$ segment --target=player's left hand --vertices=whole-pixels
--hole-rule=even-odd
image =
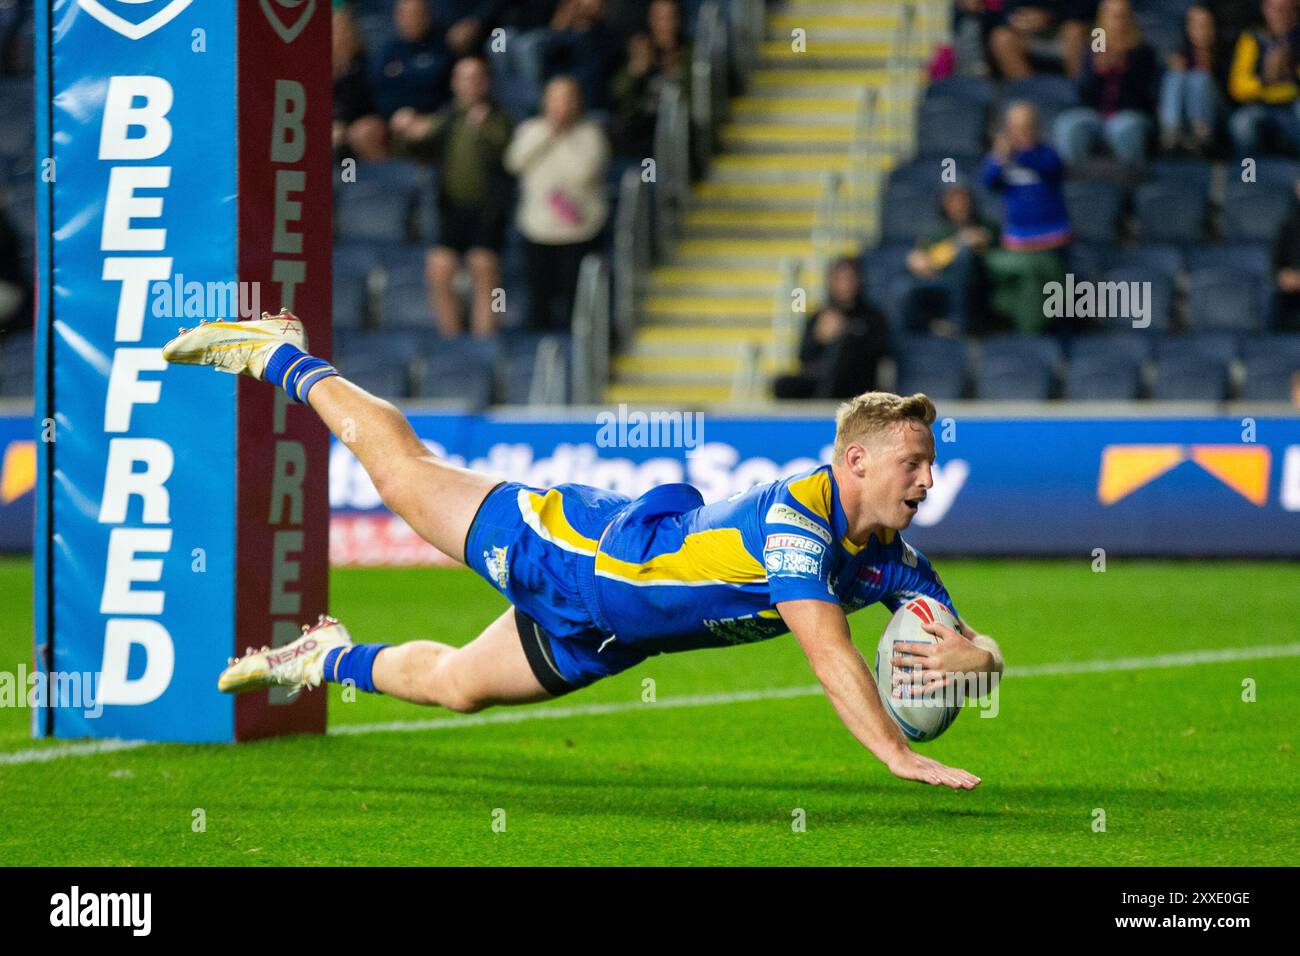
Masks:
[[[991,664],[991,654],[954,629],[936,623],[922,624],[922,630],[936,638],[933,644],[899,642],[894,645],[895,652],[891,659],[894,668],[916,668],[910,672],[895,672],[895,679],[922,686],[927,689],[944,688],[960,674],[989,671]]]

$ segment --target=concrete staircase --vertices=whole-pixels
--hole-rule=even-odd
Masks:
[[[696,185],[680,238],[668,260],[652,270],[635,341],[615,361],[607,401],[650,405],[711,406],[732,401],[733,381],[743,364],[742,349],[758,347],[764,350],[760,370],[766,376],[778,371],[770,354],[775,310],[790,307],[782,283],[782,264],[794,261],[799,286],[813,290],[822,283],[813,256],[857,251],[871,226],[877,203],[868,201],[866,215],[845,220],[847,242],[814,250],[814,230],[825,173],[848,174],[860,92],[867,84],[885,90],[887,57],[897,26],[901,5],[887,0],[791,0],[770,10],[760,59],[745,95],[732,99],[730,120],[721,128],[722,151],[713,160],[708,178]],[[869,159],[880,168],[893,163],[882,153]],[[794,49],[795,30],[804,30],[804,49]],[[886,96],[881,108],[892,107]]]

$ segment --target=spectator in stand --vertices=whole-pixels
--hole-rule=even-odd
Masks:
[[[387,156],[384,121],[376,114],[368,80],[368,63],[356,23],[347,6],[336,6],[333,11],[332,50],[333,84],[333,145],[336,153],[367,161],[381,160]]]
[[[890,354],[887,323],[881,312],[865,299],[863,292],[863,281],[856,260],[845,256],[834,263],[828,273],[829,302],[808,319],[803,332],[799,353],[800,371],[795,374],[779,376],[772,384],[776,398],[814,398],[827,399],[848,398],[876,388],[879,361]]]
[[[1297,23],[1296,0],[1261,0],[1264,27],[1243,32],[1236,42],[1229,78],[1229,92],[1237,107],[1228,121],[1234,146],[1239,156],[1257,156],[1270,148],[1292,153],[1300,149],[1300,117],[1297,112],[1300,53],[1300,27]]]
[[[1003,78],[1010,79],[1024,78],[1038,72],[1035,63],[1056,62],[1067,76],[1078,77],[1088,48],[1089,31],[1097,6],[1097,0],[1002,0],[997,4],[989,0],[979,4],[965,0],[962,7],[969,13],[988,18],[982,21],[987,32],[990,61]]]
[[[1182,41],[1178,50],[1169,54],[1160,89],[1159,116],[1162,147],[1168,151],[1182,150],[1203,157],[1213,148],[1218,130],[1222,123],[1227,95],[1229,59],[1212,10],[1203,3],[1196,3],[1187,9]]]
[[[684,98],[689,104],[691,52],[683,37],[680,7],[676,0],[652,0],[648,13],[648,33],[636,33],[628,43],[628,62],[614,79],[612,90],[615,103],[614,132],[615,151],[619,156],[639,160],[652,154],[659,95],[665,83],[675,81],[681,86]]]
[[[1029,102],[1014,102],[1008,105],[1002,127],[980,173],[984,186],[1003,195],[1004,210],[1000,249],[992,249],[985,255],[991,286],[991,307],[995,313],[1008,319],[1019,332],[1036,334],[1046,330],[1043,288],[1048,282],[1064,282],[1065,271],[1061,252],[1070,242],[1069,222],[1062,187],[1064,169],[1060,156],[1052,147],[1041,141],[1036,110]]]
[[[1272,255],[1275,280],[1275,291],[1273,297],[1273,323],[1275,331],[1291,331],[1300,332],[1300,204],[1293,207],[1291,213],[1281,228],[1273,244]],[[1296,196],[1300,200],[1300,180],[1295,185]]]
[[[30,326],[31,321],[30,278],[20,256],[20,246],[23,240],[11,221],[9,213],[4,204],[0,201],[0,336],[8,329],[17,328],[25,324]]]
[[[1067,165],[1076,165],[1086,160],[1096,145],[1104,142],[1120,161],[1136,166],[1144,163],[1157,105],[1160,68],[1155,49],[1142,40],[1128,0],[1103,0],[1099,8],[1097,24],[1101,49],[1092,51],[1087,57],[1078,83],[1081,106],[1067,110],[1057,118],[1054,129],[1057,148]]]
[[[905,260],[912,280],[903,302],[903,325],[910,331],[927,331],[932,334],[951,335],[975,331],[983,322],[986,279],[982,257],[997,240],[998,227],[978,216],[973,191],[966,184],[949,184],[940,195],[940,210],[943,223],[936,231],[921,239]]]
[[[434,0],[439,22],[448,24],[443,40],[453,60],[479,53],[493,28],[498,25],[501,12],[506,4],[501,0]]]
[[[397,151],[430,161],[441,168],[438,197],[439,235],[427,258],[427,278],[432,308],[444,336],[462,335],[465,325],[453,282],[464,258],[474,284],[469,326],[475,336],[490,337],[496,333],[499,315],[493,309],[493,295],[501,283],[500,256],[512,193],[512,182],[502,163],[511,135],[511,121],[492,100],[490,74],[485,60],[471,55],[456,62],[452,75],[453,101],[433,115],[422,115],[407,107],[397,111],[389,122]]]
[[[583,117],[581,89],[573,76],[553,77],[544,90],[542,115],[523,122],[517,129],[505,155],[505,168],[520,178],[521,195],[518,210],[518,225],[526,244],[532,327],[545,330],[569,330],[580,261],[595,245],[608,217],[605,177],[610,153],[607,137],[600,125]]]
[[[450,57],[440,30],[435,26],[426,0],[396,0],[393,9],[396,37],[387,44],[380,59],[373,89],[377,112],[386,121],[401,108],[408,107],[421,114],[433,114],[449,100],[448,82],[450,67]]]
[[[611,108],[610,85],[621,59],[621,45],[618,37],[605,21],[605,0],[561,0],[551,23],[551,32],[542,49],[543,72],[547,79],[557,75],[570,75],[578,82],[585,109],[607,113]]]

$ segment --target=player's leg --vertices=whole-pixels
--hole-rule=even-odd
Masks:
[[[498,479],[443,462],[425,447],[400,411],[393,404],[374,396],[338,375],[316,383],[309,392],[308,403],[337,437],[351,450],[366,470],[386,506],[405,521],[423,539],[455,560],[464,561],[464,543],[471,523],[487,493],[499,483]]]
[[[535,676],[523,649],[514,611],[511,607],[471,642],[459,648],[431,641],[415,641],[386,648],[375,657],[372,674],[375,689],[390,696],[415,703],[441,706],[458,712],[471,713],[492,705],[529,703],[552,698]]]

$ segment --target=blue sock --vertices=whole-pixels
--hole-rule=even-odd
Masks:
[[[291,399],[300,403],[306,403],[309,391],[318,382],[331,376],[337,376],[338,372],[330,363],[303,352],[293,345],[286,343],[275,350],[267,362],[264,374],[265,380],[284,389]]]
[[[379,652],[390,645],[386,644],[357,644],[329,649],[324,662],[324,678],[326,682],[342,683],[351,678],[357,689],[371,693],[377,693],[373,683],[373,669],[374,661]]]

